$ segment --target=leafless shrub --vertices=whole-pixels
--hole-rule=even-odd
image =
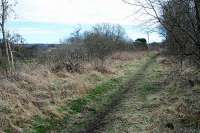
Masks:
[[[49,67],[51,71],[57,72],[61,70],[65,70],[69,72],[76,72],[80,73],[82,70],[84,62],[89,62],[92,64],[94,64],[94,68],[98,70],[99,71],[103,72],[106,70],[105,67],[106,61],[110,55],[115,52],[119,52],[124,51],[129,49],[130,40],[126,40],[125,37],[125,32],[123,28],[119,25],[103,24],[98,24],[100,25],[96,25],[89,31],[87,31],[82,34],[80,33],[81,29],[79,28],[74,31],[71,35],[71,37],[62,41],[63,45],[61,47],[54,49],[52,49],[47,52],[43,55],[39,57],[40,62],[44,63],[45,62]]]
[[[87,56],[83,47],[75,45],[67,45],[56,49],[51,50],[51,51],[46,53],[44,56],[39,59],[41,63],[42,62],[46,62],[45,63],[49,68],[51,71],[56,72],[60,71],[61,70],[65,70],[69,72],[76,72],[80,73],[81,71],[83,62],[87,60]]]
[[[100,25],[98,25],[94,26],[92,30],[84,33],[84,44],[87,50],[88,55],[89,55],[94,58],[95,64],[95,68],[101,71],[104,69],[105,60],[106,60],[109,55],[112,55],[112,53],[117,51],[121,51],[125,49],[125,42],[124,37],[125,33],[123,28],[122,27],[118,25],[102,24]]]
[[[199,62],[200,56],[200,23],[200,0],[135,0],[134,2],[130,0],[122,0],[126,3],[137,6],[139,7],[141,12],[150,16],[152,18],[148,21],[151,22],[156,23],[161,25],[160,28],[161,33],[166,39],[166,43],[168,47],[169,52],[178,55],[179,58],[181,63],[182,63],[185,58],[188,57],[194,61],[198,64],[200,64]]]

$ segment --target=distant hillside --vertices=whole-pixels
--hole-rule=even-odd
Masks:
[[[49,48],[56,48],[61,46],[64,44],[23,44],[23,47],[28,48],[40,48],[44,49]]]

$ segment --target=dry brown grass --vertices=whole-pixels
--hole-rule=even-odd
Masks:
[[[141,58],[148,52],[145,51],[136,51],[132,52],[118,52],[113,54],[111,58],[115,60],[127,61],[130,60]]]
[[[157,108],[149,115],[155,120],[154,124],[149,126],[149,129],[154,132],[159,130],[159,132],[170,132],[168,133],[175,132],[188,133],[199,132],[200,130],[200,101],[199,103],[200,95],[199,96],[200,89],[200,85],[198,82],[194,82],[194,86],[187,81],[191,80],[194,81],[200,77],[200,75],[196,73],[200,71],[199,70],[191,66],[185,65],[183,67],[183,71],[173,71],[181,69],[176,67],[179,65],[172,59],[173,60],[170,60],[164,57],[158,59],[158,63],[163,66],[168,68],[171,72],[168,73],[170,78],[168,80],[168,85],[167,85],[165,90],[164,90],[160,93],[154,94],[154,98],[155,96],[157,97],[153,100],[157,100],[157,104],[159,105],[159,108]],[[170,124],[172,124],[174,128],[170,130],[170,128],[166,126]],[[154,103],[155,105],[155,101],[151,101]]]
[[[146,52],[133,52],[135,53],[127,52],[122,52],[121,54],[117,53],[107,60],[107,64],[104,73],[99,72],[94,69],[90,63],[84,65],[84,72],[80,74],[76,73],[69,73],[65,71],[62,71],[55,73],[50,72],[47,67],[41,65],[35,64],[21,64],[15,75],[15,80],[11,80],[3,79],[0,80],[0,131],[8,127],[16,131],[20,131],[22,127],[29,127],[31,122],[32,118],[37,115],[44,116],[52,115],[59,118],[64,116],[56,109],[64,103],[68,102],[77,97],[82,96],[88,92],[92,88],[97,84],[102,82],[114,76],[123,75],[127,68],[123,67],[119,68],[118,66],[122,64],[126,64],[133,63],[134,60],[138,60],[145,56]]]
[[[153,83],[155,79],[156,79],[156,83],[163,83],[160,85],[160,89],[152,93],[148,93],[145,97],[139,95],[135,89],[132,93],[128,93],[124,100],[118,105],[116,107],[105,119],[106,126],[101,130],[104,132],[123,133],[127,132],[132,133],[132,132],[153,133],[157,132],[160,133],[199,133],[200,129],[200,101],[199,103],[200,95],[200,85],[198,82],[194,82],[195,85],[193,86],[186,81],[190,80],[194,81],[200,77],[200,75],[199,71],[192,67],[184,66],[184,71],[178,71],[178,64],[172,60],[165,57],[160,56],[157,58],[156,66],[153,67],[152,67],[150,71],[146,73],[147,79]],[[161,76],[154,79],[154,74],[157,72]],[[199,74],[193,74],[198,72]],[[143,81],[145,83],[145,77]],[[199,75],[195,77],[194,75]],[[171,77],[166,80],[166,78]]]

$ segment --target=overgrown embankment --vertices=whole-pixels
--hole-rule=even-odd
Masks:
[[[141,73],[144,74],[147,67],[148,68],[154,61],[155,63],[155,55],[153,54],[147,56],[131,65],[130,65],[129,69],[124,76],[113,78],[101,84],[96,86],[96,88],[88,92],[88,94],[83,97],[78,98],[67,104],[59,108],[59,111],[66,115],[62,118],[62,119],[54,117],[49,116],[48,118],[36,117],[33,122],[33,128],[28,130],[28,132],[35,132],[40,133],[53,131],[56,132],[89,132],[96,128],[97,124],[101,121],[114,106],[117,105],[120,100],[122,95],[126,93],[130,89],[129,86],[132,85],[139,80],[142,80]]]

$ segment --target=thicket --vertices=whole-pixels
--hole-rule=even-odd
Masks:
[[[149,23],[156,27],[160,27],[160,32],[163,37],[165,37],[165,43],[167,47],[169,55],[170,54],[176,55],[178,57],[179,57],[181,64],[185,59],[189,59],[191,63],[200,65],[200,0],[142,0],[144,1],[138,0],[133,1],[135,2],[128,0],[123,0],[124,2],[137,7],[138,5],[139,11],[140,13],[149,15],[150,17]]]
[[[62,70],[66,70],[69,72],[81,72],[83,68],[83,63],[88,62],[92,63],[94,66],[94,68],[100,71],[104,71],[105,67],[105,62],[107,58],[115,52],[120,52],[125,50],[129,50],[134,47],[130,46],[133,45],[131,41],[127,39],[125,31],[120,25],[103,24],[99,24],[92,27],[91,30],[81,33],[81,29],[76,29],[71,35],[71,37],[62,41],[62,45],[63,44],[60,48],[54,49],[41,56],[40,56],[39,60],[43,63],[45,62],[50,69],[51,70],[55,72]]]
[[[106,69],[106,62],[108,58],[110,58],[113,53],[120,53],[124,51],[144,50],[148,49],[147,44],[145,39],[138,39],[134,42],[128,38],[126,33],[124,29],[119,25],[108,24],[104,23],[105,24],[99,24],[95,25],[89,30],[81,32],[81,28],[76,29],[69,38],[64,39],[61,43],[54,47],[50,47],[45,45],[45,47],[38,45],[31,45],[25,44],[25,40],[20,34],[15,34],[7,36],[7,41],[10,44],[13,56],[14,66],[18,67],[25,62],[26,63],[32,63],[40,65],[41,64],[47,66],[50,71],[54,72],[65,71],[73,73],[75,72],[80,73],[83,71],[85,62],[92,64],[95,69],[103,73]],[[1,62],[1,57],[0,60],[0,66],[3,66]]]
[[[134,41],[136,42],[134,42],[137,49],[145,50],[148,49],[148,45],[146,39],[144,38],[139,38]]]
[[[165,2],[162,7],[162,22],[164,29],[165,27],[166,39],[167,46],[169,52],[171,53],[179,56],[181,61],[187,58],[194,63],[200,65],[200,1],[198,0],[170,0],[166,2]]]

